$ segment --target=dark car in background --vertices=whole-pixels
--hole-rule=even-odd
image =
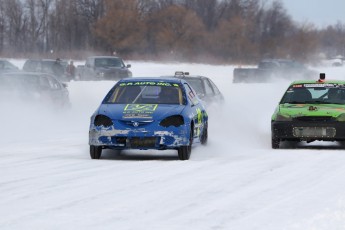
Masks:
[[[196,92],[198,96],[201,100],[205,102],[206,106],[210,104],[216,103],[223,103],[224,99],[223,95],[214,82],[209,78],[205,76],[195,75],[189,75],[189,72],[176,71],[174,76],[172,76],[172,77],[186,80],[193,88]]]
[[[81,65],[77,66],[77,77],[81,80],[118,80],[129,77],[132,77],[132,72],[128,69],[132,66],[128,63],[126,66],[122,58],[114,56],[93,56],[86,59],[85,65]]]
[[[256,68],[245,68],[241,67],[233,69],[233,83],[256,83],[273,82],[277,80],[291,80],[306,79],[304,80],[312,79],[318,73],[303,64],[297,61],[288,59],[264,59],[259,62]]]
[[[6,72],[10,72],[19,71],[19,68],[7,60],[5,59],[0,59],[0,73]]]
[[[57,59],[30,59],[26,60],[23,66],[23,71],[30,72],[37,72],[48,73],[53,75],[62,81],[68,81],[69,79],[66,75],[66,71],[68,64],[69,63],[65,60]]]
[[[9,73],[4,73],[0,74],[0,101],[8,103],[13,101],[14,102],[32,103],[46,106],[50,106],[54,108],[64,108],[70,106],[69,92],[67,88],[67,84],[60,81],[52,75],[47,73],[31,72],[13,72]]]

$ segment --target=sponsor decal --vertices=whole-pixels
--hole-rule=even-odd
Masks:
[[[127,104],[125,108],[124,109],[125,112],[132,111],[148,112],[152,112],[155,111],[158,106],[158,104]]]
[[[296,88],[301,88],[303,87],[308,88],[323,87],[321,88],[330,87],[339,87],[339,85],[337,84],[328,83],[324,84],[316,83],[309,83],[307,84],[300,84],[294,85],[291,87]]]
[[[201,124],[202,122],[202,112],[200,108],[198,108],[196,109],[197,113],[198,123]]]
[[[161,82],[144,81],[140,82],[128,82],[120,83],[119,86],[173,86],[178,87],[179,85],[175,83]]]
[[[196,128],[196,135],[199,136],[200,136],[201,131],[200,128],[201,128],[200,126],[202,123],[203,118],[201,109],[199,108],[196,109],[197,115],[197,124],[198,124]]]
[[[143,118],[148,119],[146,118],[152,119],[152,116],[149,114],[135,113],[131,113],[133,114],[125,114],[124,113],[123,118],[127,119],[136,118]]]
[[[304,87],[324,87],[322,88],[327,87],[333,87],[336,85],[334,84],[326,83],[328,84],[304,84]]]
[[[123,112],[123,118],[152,118],[152,115],[158,106],[158,104],[127,104]]]

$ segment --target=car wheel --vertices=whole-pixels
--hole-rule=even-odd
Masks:
[[[103,147],[99,146],[90,145],[90,155],[92,159],[100,159],[102,152],[102,148]]]
[[[280,143],[280,139],[278,138],[272,138],[272,142],[271,145],[272,143],[272,148],[275,149],[279,149]]]
[[[206,145],[207,144],[208,136],[208,125],[206,124],[203,130],[203,132],[201,136],[200,141],[202,145]]]
[[[182,146],[178,148],[178,156],[180,160],[188,160],[190,158],[192,146],[193,138],[193,130],[191,127],[190,138],[190,144],[187,146]]]

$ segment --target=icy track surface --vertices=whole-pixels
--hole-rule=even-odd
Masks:
[[[178,161],[176,151],[125,151],[120,154],[114,151],[105,151],[101,160],[90,160],[88,146],[88,130],[90,117],[114,82],[109,81],[95,82],[70,82],[69,86],[72,108],[68,111],[56,111],[44,108],[31,108],[26,103],[2,106],[0,115],[1,121],[0,148],[1,157],[0,166],[0,230],[43,229],[108,229],[135,230],[139,229],[190,230],[257,230],[339,230],[345,229],[345,152],[337,143],[315,142],[308,145],[300,145],[298,149],[287,149],[272,150],[270,144],[270,119],[275,107],[290,82],[284,81],[267,84],[232,84],[232,66],[219,66],[192,64],[129,62],[135,77],[169,75],[178,70],[208,76],[213,79],[225,96],[226,102],[223,108],[213,108],[209,113],[209,141],[207,146],[194,146],[190,161]],[[315,67],[320,72],[325,72],[329,78],[344,79],[345,68]],[[11,60],[21,68],[24,60]]]

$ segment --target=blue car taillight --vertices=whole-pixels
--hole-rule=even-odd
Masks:
[[[108,117],[104,115],[97,115],[95,118],[94,125],[99,126],[109,127],[113,125],[113,124],[112,120]]]
[[[180,115],[172,115],[174,116],[170,116],[162,120],[159,125],[165,127],[173,126],[177,127],[182,125],[184,124],[184,120],[182,116]]]

